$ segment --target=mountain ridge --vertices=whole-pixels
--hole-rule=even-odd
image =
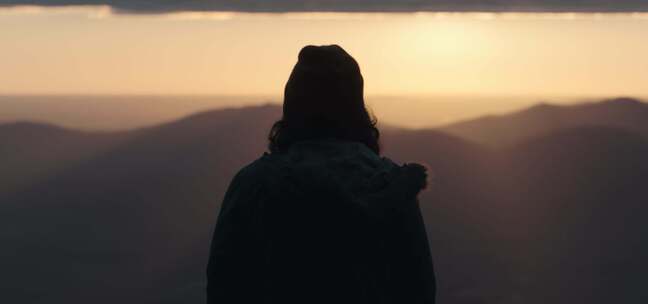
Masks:
[[[7,169],[0,172],[0,179],[15,184],[0,190],[0,241],[13,250],[0,251],[1,278],[11,303],[33,303],[25,296],[32,295],[52,303],[89,302],[98,303],[204,303],[204,271],[210,237],[226,187],[239,168],[261,156],[266,149],[266,133],[282,111],[278,106],[209,111],[157,126],[124,133],[103,133],[63,132],[64,136],[41,136],[13,143],[0,139],[0,166]],[[641,183],[648,179],[648,142],[634,131],[617,126],[592,126],[583,124],[546,133],[530,134],[515,145],[497,149],[436,130],[383,129],[384,154],[400,163],[416,161],[429,165],[432,178],[431,188],[419,196],[439,280],[439,301],[446,303],[560,303],[586,302],[600,304],[612,302],[639,303],[648,296],[640,282],[648,266],[644,219],[648,214],[648,190]],[[48,170],[21,174],[30,167],[46,167]],[[625,107],[644,108],[631,101],[619,101]],[[613,282],[597,270],[612,274]],[[595,288],[603,283],[610,288]]]
[[[503,147],[513,144],[521,139],[534,135],[542,135],[558,129],[588,125],[598,125],[631,129],[648,137],[648,104],[638,99],[622,97],[595,102],[589,102],[570,105],[557,105],[545,103],[541,103],[526,109],[508,114],[478,118],[445,126],[441,130],[456,136],[494,147]]]

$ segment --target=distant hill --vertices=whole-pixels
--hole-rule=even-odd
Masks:
[[[0,241],[7,250],[0,251],[0,277],[3,303],[203,303],[204,271],[211,232],[225,188],[238,168],[260,156],[265,149],[268,128],[282,113],[279,106],[262,106],[205,112],[159,126],[126,132],[88,133],[66,130],[52,126],[27,123],[0,125],[0,167],[12,169],[0,171],[0,178],[10,186],[0,187]],[[644,104],[618,100],[565,108],[549,106],[548,114],[538,114],[542,106],[495,119],[517,121],[523,116],[563,117],[555,121],[568,121],[566,111],[573,117],[594,117],[592,108],[624,110],[596,114],[607,117],[604,125],[567,125],[515,136],[515,144],[497,149],[436,130],[408,130],[389,127],[383,130],[384,154],[400,162],[420,161],[429,165],[434,176],[431,189],[420,196],[439,281],[439,303],[644,303],[648,298],[641,277],[648,268],[648,232],[642,223],[648,214],[648,189],[642,183],[648,179],[648,142],[639,130],[640,122]]]
[[[55,141],[46,142],[44,138],[59,131],[47,126],[38,127],[44,139],[25,142],[22,149],[54,155],[47,159],[56,164],[62,158],[81,150],[102,152],[77,154],[80,158],[51,174],[33,181],[29,187],[1,195],[0,238],[4,244],[11,244],[15,251],[1,253],[2,277],[4,296],[9,296],[13,303],[31,303],[33,300],[18,301],[28,296],[54,303],[110,303],[161,302],[168,301],[178,293],[177,303],[191,302],[191,297],[201,298],[203,271],[211,231],[224,190],[236,170],[246,163],[261,155],[264,147],[264,132],[280,114],[278,107],[266,106],[250,108],[223,110],[194,115],[175,122],[126,134],[84,133],[66,131],[65,142]],[[129,139],[107,147],[103,139],[107,136],[125,136]],[[15,166],[30,166],[30,160],[25,158]],[[188,288],[192,291],[187,294],[181,294]],[[42,136],[31,133],[35,139]]]
[[[23,122],[0,125],[0,177],[0,196],[5,193],[28,187],[32,183],[54,175],[76,163],[82,162],[110,149],[136,135],[138,131],[128,132],[102,133],[87,133],[70,130],[51,125]]]
[[[604,101],[573,105],[562,105],[540,104],[512,114],[497,116],[489,116],[450,125],[440,130],[456,136],[491,146],[500,147],[513,144],[532,136],[545,135],[553,131],[567,128],[587,126],[599,126],[616,127],[648,136],[648,104],[636,99],[628,98],[618,98]]]
[[[526,295],[524,303],[641,303],[648,300],[648,293],[638,287],[647,268],[648,238],[645,217],[648,213],[648,189],[643,185],[648,176],[648,141],[641,135],[616,128],[596,126],[565,129],[529,139],[501,154],[509,163],[506,174],[512,182],[505,195],[513,199],[509,212],[516,213],[511,225],[517,229],[509,250],[510,267],[528,275],[514,283],[515,289]]]

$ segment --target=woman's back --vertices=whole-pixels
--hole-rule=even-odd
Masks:
[[[294,145],[285,153],[266,154],[242,170],[233,181],[222,208],[215,234],[209,268],[209,299],[214,303],[246,302],[255,303],[434,303],[434,273],[423,224],[416,202],[416,178],[421,178],[387,159],[379,156],[362,144],[356,142],[333,140],[311,140]]]

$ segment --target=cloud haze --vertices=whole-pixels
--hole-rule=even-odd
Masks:
[[[648,0],[492,0],[488,1],[466,0],[404,0],[400,1],[374,0],[230,0],[199,0],[177,1],[151,0],[0,0],[0,6],[19,6],[26,5],[49,6],[88,5],[106,5],[119,12],[140,13],[167,13],[187,11],[197,11],[212,12],[223,11],[246,12],[269,12],[273,13],[294,12],[429,12],[433,11],[456,12],[472,12],[476,11],[491,12],[648,12]]]

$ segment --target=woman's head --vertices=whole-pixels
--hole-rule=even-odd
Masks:
[[[363,94],[363,79],[357,62],[345,51],[337,45],[328,46],[306,46],[300,51],[297,62],[286,85],[284,94],[283,117],[273,125],[269,137],[270,142],[269,147],[272,152],[283,151],[287,149],[294,143],[305,140],[331,138],[361,142],[379,154],[379,132],[376,126],[376,122],[368,112],[365,106]]]

